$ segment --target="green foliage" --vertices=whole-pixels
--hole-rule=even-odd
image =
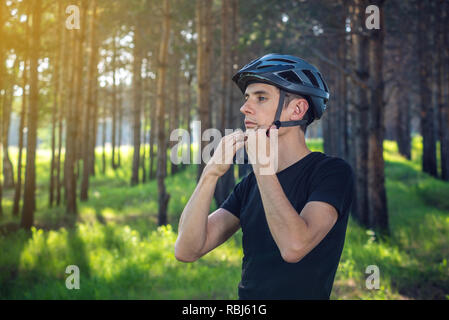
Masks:
[[[157,228],[157,183],[152,181],[132,187],[129,186],[132,151],[124,148],[121,167],[115,171],[108,168],[105,175],[101,174],[101,150],[97,150],[97,175],[90,182],[89,201],[79,204],[80,212],[75,222],[67,217],[62,208],[48,209],[48,152],[38,152],[37,175],[38,182],[36,224],[31,232],[19,231],[0,235],[0,299],[237,299],[237,283],[240,279],[242,252],[240,231],[227,242],[194,263],[180,263],[174,257],[174,245],[179,217],[196,185],[196,166],[191,166],[174,176],[167,176],[166,185],[171,197],[168,210],[169,225]],[[391,236],[380,240],[373,231],[363,228],[350,219],[346,239],[331,298],[337,299],[446,299],[449,295],[449,279],[447,235],[449,231],[449,210],[447,206],[448,183],[441,182],[419,171],[420,137],[414,137],[412,160],[408,161],[398,154],[396,144],[385,140],[384,149],[385,167]],[[67,265],[77,265],[80,270],[80,290],[68,290],[65,285]],[[380,270],[380,289],[367,290],[365,284],[368,275],[364,272],[369,265],[377,265]],[[7,191],[5,205],[5,217],[0,220],[0,225],[17,222],[10,214],[12,194]],[[308,145],[312,151],[322,151],[322,140],[309,140]]]

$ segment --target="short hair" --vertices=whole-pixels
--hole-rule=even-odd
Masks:
[[[284,104],[284,108],[286,108],[290,103],[292,101],[295,99],[305,99],[308,103],[308,111],[307,109],[305,116],[304,114],[303,120],[308,120],[310,119],[311,109],[310,110],[311,104],[309,103],[309,99],[298,94],[297,94],[286,92],[285,97]],[[299,126],[301,129],[303,132],[305,136],[308,124],[304,124]]]

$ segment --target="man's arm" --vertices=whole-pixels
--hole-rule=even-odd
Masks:
[[[175,257],[180,261],[187,262],[191,262],[195,261],[199,258],[224,242],[233,234],[237,231],[240,226],[240,220],[226,209],[220,208],[209,215],[210,206],[218,179],[229,169],[234,155],[237,150],[244,146],[244,138],[242,130],[233,133],[222,138],[209,163],[205,167],[195,190],[184,209],[180,218],[178,229],[178,237],[175,244]]]
[[[179,224],[178,231],[178,237],[175,244],[175,256],[177,260],[184,262],[194,262],[207,253],[223,243],[239,229],[240,225],[240,220],[227,210],[220,208],[209,215],[209,210],[216,184],[218,178],[206,175],[202,176],[193,194],[182,213]]]
[[[321,241],[336,223],[338,216],[336,209],[331,205],[327,203],[319,201],[314,201],[308,202],[299,215],[286,196],[282,188],[276,175],[260,175],[258,170],[254,170],[261,196],[269,228],[272,235],[279,249],[284,260],[290,263],[295,263],[299,261],[321,242]]]

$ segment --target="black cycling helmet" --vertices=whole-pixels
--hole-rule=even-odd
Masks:
[[[280,98],[274,122],[277,128],[281,127],[294,126],[305,124],[309,124],[315,119],[320,119],[323,113],[326,108],[326,104],[329,98],[329,90],[321,74],[316,67],[302,59],[294,56],[271,53],[254,60],[246,65],[235,74],[232,79],[238,86],[243,93],[245,93],[246,88],[250,83],[259,82],[270,84],[280,88]],[[286,92],[302,95],[308,100],[311,116],[308,120],[288,121],[283,122],[279,121],[283,106]]]

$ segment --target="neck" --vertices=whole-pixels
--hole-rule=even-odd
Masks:
[[[279,172],[297,162],[306,156],[311,153],[306,144],[304,134],[301,130],[290,130],[290,131],[278,137],[278,168],[276,172]]]

